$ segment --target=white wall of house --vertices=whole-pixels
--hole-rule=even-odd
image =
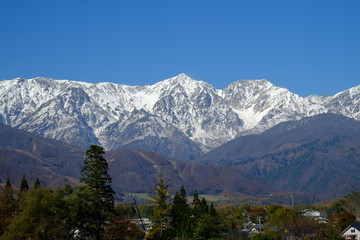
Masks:
[[[354,227],[350,227],[349,229],[342,234],[342,238],[343,237],[346,239],[353,239],[360,240],[360,231]],[[355,237],[355,238],[352,237],[356,236]]]

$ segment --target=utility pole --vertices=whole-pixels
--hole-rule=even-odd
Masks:
[[[141,215],[137,204],[135,198],[133,197],[134,202],[138,213],[138,215],[140,219],[141,225],[142,223],[142,227],[145,233],[145,230],[146,232],[145,228]]]

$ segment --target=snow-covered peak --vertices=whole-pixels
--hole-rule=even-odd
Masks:
[[[323,108],[318,101],[311,102],[311,101],[296,94],[292,93],[286,88],[276,86],[264,79],[259,80],[241,80],[233,83],[226,87],[221,93],[223,97],[229,104],[232,108],[244,122],[244,128],[249,130],[256,127],[257,128],[263,130],[288,119],[310,116],[316,114],[324,112]]]
[[[360,120],[360,86],[349,89],[333,96],[321,97],[315,95],[304,98],[284,88],[276,86],[264,79],[256,80],[242,80],[235,82],[220,90],[203,81],[195,80],[185,74],[180,74],[176,76],[151,85],[139,86],[130,86],[105,82],[97,84],[67,80],[57,80],[39,77],[30,79],[19,78],[0,81],[0,122],[9,125],[14,126],[49,137],[75,144],[83,138],[83,144],[98,142],[112,148],[118,144],[111,141],[111,137],[126,130],[128,134],[126,142],[139,141],[145,137],[135,139],[137,135],[132,135],[133,131],[151,133],[153,138],[157,133],[162,142],[167,142],[166,138],[175,140],[178,136],[167,136],[167,134],[180,132],[204,151],[208,150],[249,131],[262,131],[279,123],[330,111]],[[156,127],[151,125],[155,119],[162,119]]]
[[[160,91],[162,96],[175,93],[184,93],[190,96],[196,91],[200,91],[205,88],[209,88],[215,90],[213,86],[203,81],[201,81],[195,80],[185,74],[180,74],[176,76],[175,77],[164,80],[153,85],[150,87],[155,91]]]
[[[345,96],[351,98],[355,97],[356,96],[360,95],[360,85],[353,87],[346,90],[340,92],[334,95],[332,98],[345,97]]]
[[[270,82],[264,79],[261,79],[257,80],[240,80],[230,84],[224,89],[223,88],[223,92],[228,94],[234,91],[235,92],[242,92],[248,94],[255,95],[261,92],[265,92],[284,91],[289,91],[288,89],[276,86]]]

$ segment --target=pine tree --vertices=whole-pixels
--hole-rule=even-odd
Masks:
[[[23,193],[29,190],[29,187],[28,182],[27,182],[25,173],[24,172],[20,185],[20,193]]]

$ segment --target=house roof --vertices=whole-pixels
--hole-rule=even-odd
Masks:
[[[343,235],[349,228],[353,227],[359,231],[360,231],[360,223],[354,223],[350,225],[340,234]]]

